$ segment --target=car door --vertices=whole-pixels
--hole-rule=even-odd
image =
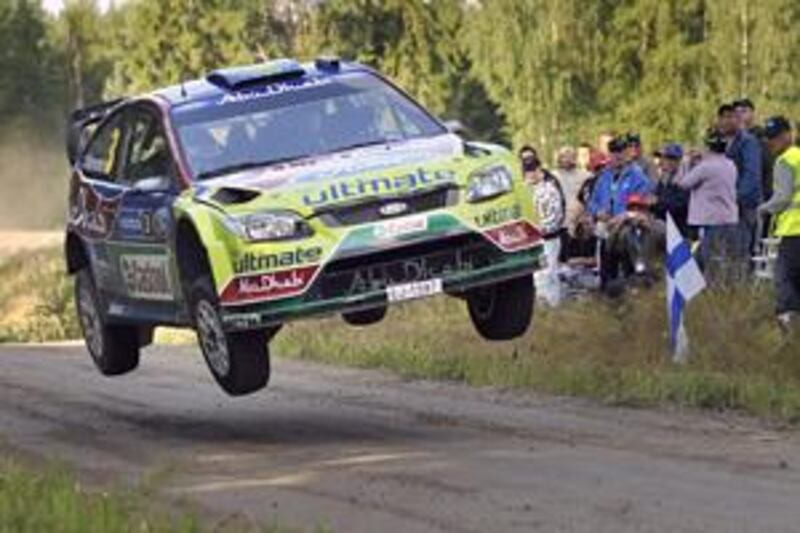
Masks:
[[[169,147],[159,111],[156,107],[148,104],[139,104],[128,109],[125,115],[125,139],[120,155],[122,163],[117,175],[120,194],[116,216],[108,243],[108,259],[116,268],[116,283],[111,291],[118,297],[117,302],[145,313],[158,311],[170,313],[177,299],[178,287],[170,245],[174,226],[172,207],[178,192],[176,166]]]
[[[91,260],[92,270],[98,289],[104,293],[116,284],[115,268],[108,256],[108,242],[111,237],[124,190],[120,183],[121,157],[126,136],[125,110],[118,110],[102,123],[94,133],[74,172],[70,192],[69,223],[70,231],[79,235],[85,244]]]

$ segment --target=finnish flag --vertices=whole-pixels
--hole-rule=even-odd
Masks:
[[[683,316],[686,304],[703,290],[706,286],[706,281],[692,253],[688,242],[680,232],[671,216],[667,213],[667,256],[666,260],[667,276],[667,299],[671,347],[674,362],[685,362],[688,355],[688,339],[684,325]]]

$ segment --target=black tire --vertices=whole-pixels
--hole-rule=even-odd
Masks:
[[[535,296],[535,288],[532,276],[527,276],[472,290],[467,294],[467,303],[470,316],[473,323],[478,332],[487,340],[496,341],[510,340],[524,335],[532,322],[533,316]]]
[[[261,331],[254,331],[230,333],[224,331],[219,310],[218,298],[210,280],[206,278],[201,278],[193,283],[190,295],[191,312],[200,347],[212,375],[221,388],[230,396],[240,396],[253,393],[265,387],[270,378],[270,361],[267,332]]]
[[[349,325],[356,326],[369,326],[380,322],[386,317],[388,308],[384,306],[358,311],[343,313],[342,317]]]
[[[103,313],[100,298],[89,268],[84,268],[77,273],[75,287],[75,297],[77,313],[85,342],[94,363],[101,373],[106,376],[115,376],[124,374],[133,370],[138,366],[140,357],[139,328],[131,326],[108,324]]]

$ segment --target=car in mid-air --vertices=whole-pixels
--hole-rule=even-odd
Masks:
[[[465,299],[474,326],[486,340],[509,340],[525,333],[532,319],[535,292],[532,275],[542,256],[542,241],[530,193],[511,152],[501,146],[466,141],[376,71],[359,64],[324,58],[304,64],[288,59],[217,70],[201,79],[73,112],[67,150],[72,167],[65,249],[68,272],[76,276],[76,305],[87,348],[102,374],[121,375],[138,367],[140,349],[152,342],[154,327],[192,327],[213,377],[229,395],[243,395],[265,387],[270,376],[269,342],[287,321],[339,313],[350,325],[363,326],[383,320],[388,305],[443,293]]]

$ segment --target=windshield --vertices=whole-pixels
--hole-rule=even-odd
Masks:
[[[376,76],[362,72],[322,78],[309,78],[276,84],[248,92],[230,93],[216,100],[177,107],[173,112],[173,119],[188,162],[195,179],[202,180],[249,168],[354,148],[446,133],[444,128],[416,104]]]

